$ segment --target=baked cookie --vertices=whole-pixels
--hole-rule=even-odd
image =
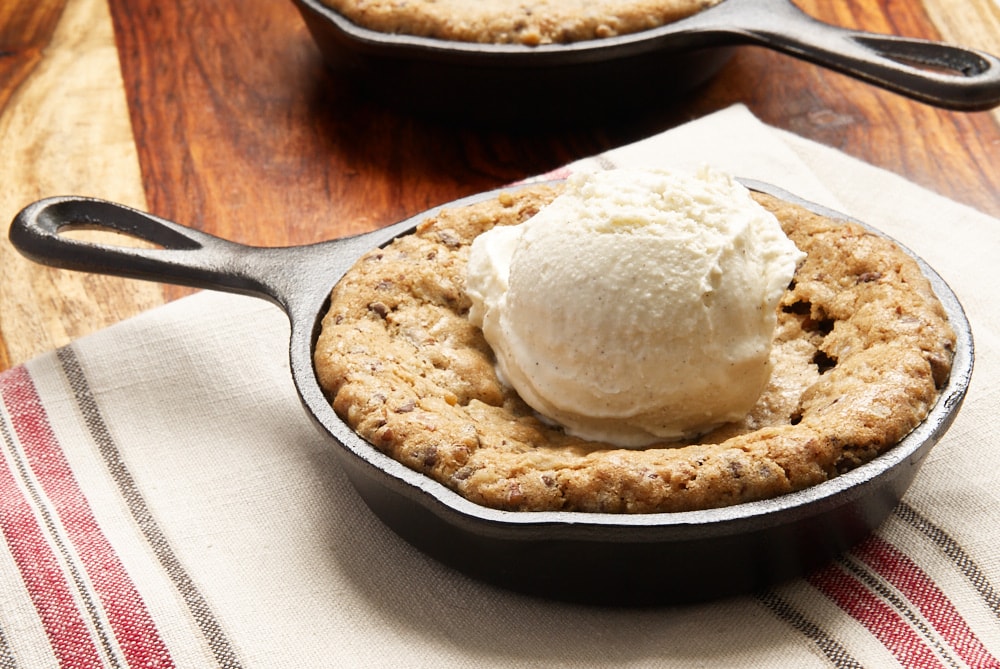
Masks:
[[[415,232],[363,256],[335,287],[314,355],[319,380],[338,415],[373,446],[479,504],[499,509],[645,513],[707,509],[772,497],[818,484],[868,461],[893,446],[923,420],[949,376],[955,337],[942,307],[915,261],[893,242],[852,223],[828,219],[799,206],[759,193],[754,197],[777,217],[789,238],[807,255],[779,305],[770,383],[749,415],[688,443],[661,443],[637,451],[581,440],[543,422],[495,375],[493,355],[480,330],[466,319],[470,302],[464,291],[466,261],[471,240],[492,226],[522,223],[558,194],[558,187],[540,185],[502,194],[496,199],[444,211],[420,224]]]
[[[646,30],[679,20],[720,2],[722,0],[322,0],[325,4],[358,25],[379,32],[404,34],[458,41],[486,43],[516,43],[534,46],[540,44],[573,42],[603,38]]]

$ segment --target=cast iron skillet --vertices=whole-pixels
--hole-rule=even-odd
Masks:
[[[984,110],[1000,104],[1000,59],[985,53],[930,41],[855,31],[828,25],[808,17],[787,0],[729,0],[680,21],[638,33],[576,43],[529,46],[514,44],[480,44],[372,31],[352,23],[317,0],[294,0],[327,63],[334,69],[348,73],[367,93],[391,104],[440,117],[497,123],[534,122],[607,116],[622,110],[639,109],[676,100],[715,74],[728,59],[735,45],[760,45],[800,58],[933,105],[959,110]]]
[[[242,293],[269,299],[285,310],[291,322],[290,353],[292,375],[300,397],[319,426],[340,446],[334,451],[360,496],[386,525],[427,554],[470,575],[504,587],[543,596],[598,603],[679,603],[744,592],[800,574],[830,559],[864,537],[890,513],[910,483],[924,457],[953,421],[965,394],[972,372],[973,346],[970,328],[955,294],[931,268],[920,262],[956,329],[958,343],[950,381],[925,421],[892,450],[863,466],[810,489],[769,500],[704,511],[629,515],[567,512],[504,512],[473,504],[440,484],[385,456],[356,435],[334,412],[316,381],[311,354],[331,288],[361,254],[407,232],[441,207],[368,234],[299,247],[264,248],[239,245],[114,203],[77,197],[54,197],[31,204],[15,216],[9,238],[24,255],[36,261],[60,267]],[[83,227],[123,232],[161,246],[155,250],[83,242],[61,234],[60,230]],[[748,186],[798,203],[797,198],[767,185],[746,182]],[[447,204],[454,207],[497,195],[496,191]],[[827,216],[844,217],[808,203],[801,203]]]

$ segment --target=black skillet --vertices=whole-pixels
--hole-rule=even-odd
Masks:
[[[407,232],[438,208],[377,231],[358,236],[300,247],[264,248],[240,245],[110,202],[75,197],[55,197],[31,204],[17,215],[10,229],[10,240],[28,258],[54,266],[247,294],[272,300],[286,311],[291,323],[290,356],[293,379],[301,399],[319,426],[335,440],[338,459],[363,500],[397,534],[437,559],[479,579],[531,594],[598,603],[679,603],[744,592],[800,574],[827,561],[866,536],[886,518],[906,490],[925,456],[953,421],[966,392],[972,371],[973,349],[971,330],[955,294],[931,268],[920,262],[957,331],[958,343],[950,380],[926,420],[893,449],[864,466],[806,490],[774,499],[705,511],[628,515],[566,512],[515,512],[494,510],[471,503],[440,484],[392,460],[361,439],[335,414],[316,381],[312,360],[313,347],[331,288],[361,254]],[[70,228],[93,228],[126,233],[163,247],[152,250],[83,242],[59,232]],[[749,186],[800,203],[795,197],[766,185],[747,182]],[[451,207],[496,195],[496,191],[454,202]],[[813,210],[839,219],[837,214],[802,201]]]
[[[603,39],[532,47],[518,44],[483,44],[378,32],[355,25],[317,0],[294,0],[328,65],[347,74],[369,94],[384,101],[435,116],[498,123],[536,122],[598,117],[675,101],[716,73],[729,58],[734,45],[765,46],[940,107],[969,111],[987,109],[1000,104],[1000,59],[986,53],[930,41],[848,30],[814,20],[786,0],[727,0],[690,17],[655,29]]]

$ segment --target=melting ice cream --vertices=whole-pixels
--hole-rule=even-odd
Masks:
[[[631,448],[692,436],[746,415],[764,388],[770,375],[769,358],[778,302],[803,255],[786,236],[774,217],[752,199],[747,189],[727,175],[705,168],[694,174],[656,170],[617,170],[575,175],[567,181],[564,193],[522,225],[494,228],[476,239],[470,251],[467,287],[474,305],[469,316],[481,329],[496,354],[498,374],[538,413],[578,436]]]

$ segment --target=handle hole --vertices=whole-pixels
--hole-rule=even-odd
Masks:
[[[883,36],[857,36],[855,41],[876,52],[881,56],[894,61],[902,65],[932,73],[955,76],[972,77],[982,74],[990,69],[990,63],[978,54],[963,49],[937,43],[928,44]]]
[[[162,249],[166,247],[139,236],[99,226],[82,223],[64,225],[59,229],[58,234],[65,238],[83,243],[116,247],[151,249]]]
[[[156,250],[194,250],[202,248],[202,242],[192,236],[195,232],[156,217],[115,203],[93,199],[69,199],[57,202],[39,212],[38,221],[40,227],[68,239],[98,243],[108,246],[146,248]],[[91,235],[100,235],[100,242],[95,242]],[[71,238],[68,231],[75,231]]]

